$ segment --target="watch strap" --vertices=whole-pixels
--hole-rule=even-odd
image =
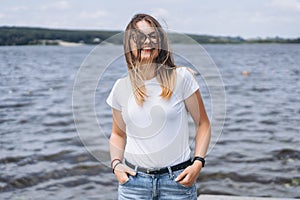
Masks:
[[[193,163],[197,160],[201,162],[202,163],[202,167],[206,166],[205,165],[205,159],[204,158],[199,156],[195,156],[193,160]]]

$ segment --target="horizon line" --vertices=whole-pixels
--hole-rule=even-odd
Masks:
[[[1,25],[0,28],[5,27],[13,28],[11,27],[18,28],[31,28],[42,29],[57,30],[76,31],[107,31],[118,32],[122,32],[125,30],[120,30],[114,29],[116,30],[110,29],[105,29],[107,28],[101,29],[94,29],[76,28],[64,28],[56,27],[58,28],[50,27],[39,26],[13,25]],[[182,32],[183,34],[192,35],[206,36],[219,37],[226,37],[237,38],[239,37],[246,40],[257,39],[263,39],[261,40],[267,39],[271,39],[278,38],[287,40],[290,39],[298,39],[300,38],[300,34],[298,37],[283,37],[278,35],[274,36],[264,36],[246,37],[238,35],[232,36],[234,35],[220,35],[204,33],[191,33]],[[172,30],[170,30],[179,33],[181,32]]]

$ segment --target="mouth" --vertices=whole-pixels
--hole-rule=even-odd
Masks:
[[[150,53],[154,50],[156,49],[152,47],[142,47],[141,49],[143,53]]]

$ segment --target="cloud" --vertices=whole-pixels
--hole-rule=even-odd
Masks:
[[[79,17],[82,19],[98,19],[107,15],[107,12],[103,11],[99,11],[91,12],[93,11],[86,12],[88,11],[83,11],[79,13]]]
[[[71,7],[70,3],[67,1],[60,1],[53,7],[56,7],[58,9],[63,10],[67,9]]]
[[[289,17],[287,17],[283,15],[279,15],[279,16],[268,14],[261,12],[256,12],[248,16],[249,22],[256,24],[265,24],[282,22],[285,23],[293,21],[293,19]]]
[[[276,8],[291,10],[300,12],[300,1],[296,0],[272,0],[271,5],[274,7],[278,7]]]
[[[70,2],[65,0],[60,0],[62,1],[54,2],[52,3],[47,5],[43,5],[41,9],[44,10],[54,9],[57,10],[66,10],[70,8],[71,8],[71,6]]]
[[[151,15],[152,15],[158,18],[163,17],[165,17],[169,15],[169,12],[165,9],[161,8],[157,8],[153,10],[152,9]]]
[[[25,6],[17,6],[19,7],[14,7],[10,9],[10,11],[15,12],[23,11],[27,11],[29,8]]]

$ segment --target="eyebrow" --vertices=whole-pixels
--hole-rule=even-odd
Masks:
[[[139,30],[136,31],[145,35],[149,35],[154,34],[157,32],[155,31],[151,32],[148,34],[145,33]]]

